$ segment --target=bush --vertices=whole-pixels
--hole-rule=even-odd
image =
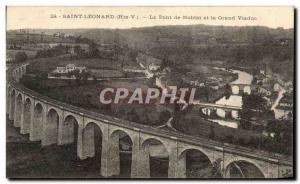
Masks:
[[[234,139],[235,138],[231,135],[227,135],[224,139],[224,142],[229,143],[233,143]]]
[[[15,61],[16,63],[20,63],[26,61],[27,59],[27,54],[24,52],[17,52],[15,56]]]

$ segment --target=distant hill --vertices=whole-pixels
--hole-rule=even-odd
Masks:
[[[205,25],[199,24],[201,25],[189,25],[167,26],[160,26],[148,27],[125,29],[55,29],[25,29],[32,33],[43,33],[52,35],[59,32],[68,35],[76,36],[80,36],[92,39],[99,43],[114,43],[116,35],[118,35],[120,43],[127,43],[130,45],[132,45],[143,42],[153,42],[168,38],[175,40],[180,40],[186,37],[190,37],[195,38],[199,37],[204,39],[207,37],[215,37],[220,41],[227,42],[225,41],[245,42],[263,40],[269,38],[282,38],[293,39],[294,29],[287,29],[279,28],[275,29],[266,27],[258,26],[244,26],[240,27],[236,26],[215,26]],[[19,30],[13,30],[7,32],[14,32]]]
[[[127,45],[132,49],[141,51],[161,59],[165,58],[175,65],[197,62],[203,62],[211,63],[211,61],[221,61],[228,66],[262,67],[265,64],[270,65],[273,71],[284,75],[288,72],[293,72],[294,54],[294,29],[272,28],[257,26],[221,26],[199,25],[178,25],[174,26],[160,26],[124,29],[31,29],[27,30],[31,33],[38,35],[35,40],[41,40],[39,35],[42,31],[48,37],[50,41],[57,41],[50,36],[59,32],[72,38],[69,41],[74,41],[76,37],[87,38],[93,40],[99,44],[114,44]],[[14,34],[19,30],[7,31],[7,35]],[[64,42],[69,40],[62,38],[57,42]],[[286,78],[291,79],[291,75],[286,74]],[[13,37],[8,36],[6,37],[14,39]]]
[[[258,42],[262,42],[268,39],[293,39],[294,29],[273,29],[265,27],[233,27],[217,26],[195,25],[191,26],[162,26],[126,29],[118,30],[100,29],[82,30],[75,33],[76,36],[80,35],[96,41],[99,43],[113,43],[117,34],[118,34],[118,39],[120,43],[127,43],[130,47],[147,48],[149,47],[146,44],[150,45],[160,43],[169,43],[173,42],[179,44],[183,42],[187,39],[191,39],[198,42],[204,41],[210,38],[214,38],[220,43],[233,42],[237,43]]]

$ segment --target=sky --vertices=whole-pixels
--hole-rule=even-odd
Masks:
[[[6,28],[7,30],[31,28],[32,29],[65,29],[88,28],[117,28],[122,29],[136,27],[145,27],[163,25],[189,25],[200,24],[213,25],[236,26],[266,26],[272,28],[282,27],[286,29],[294,27],[294,11],[293,7],[206,7],[69,7],[33,7],[7,6],[7,17]],[[243,17],[250,18],[250,20],[239,20],[238,16]],[[186,17],[193,16],[197,19],[184,19],[184,15]],[[109,15],[109,18],[105,18],[105,15]],[[129,19],[124,19],[127,15]],[[73,15],[77,15],[76,19]],[[94,18],[97,14],[98,18]]]

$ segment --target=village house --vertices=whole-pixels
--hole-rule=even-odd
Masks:
[[[271,96],[272,92],[265,87],[260,87],[262,86],[258,87],[258,93],[263,95],[264,96]]]
[[[281,87],[279,83],[275,83],[273,87],[273,91],[276,91],[277,92],[281,90]]]
[[[86,67],[78,67],[73,64],[68,64],[64,67],[57,67],[53,72],[52,70],[51,74],[66,74],[73,71],[78,70],[79,72],[80,73],[81,73],[87,70]]]
[[[145,54],[139,53],[136,59],[137,59],[137,61],[140,65],[141,66],[144,68],[146,68],[150,70],[151,71],[155,71],[159,69],[161,64],[161,60],[150,56]]]
[[[54,37],[64,38],[65,37],[65,33],[57,32],[58,33],[54,33],[53,36]]]
[[[291,108],[292,110],[293,106],[293,96],[290,94],[285,94],[283,98],[280,100],[279,105],[280,107],[284,107]]]
[[[145,69],[144,69],[140,67],[130,66],[124,66],[123,69],[123,71],[128,72],[143,73],[145,73]]]
[[[206,85],[204,83],[197,80],[193,81],[189,81],[189,84],[193,86],[195,86],[202,87]]]
[[[264,74],[260,73],[259,74],[255,76],[256,82],[257,84],[261,84],[267,82],[267,79]]]
[[[292,118],[293,114],[293,98],[292,94],[285,94],[283,98],[280,101],[277,107],[276,106],[277,111],[281,111],[282,117],[280,118],[284,119],[288,119]]]
[[[155,63],[151,63],[149,66],[149,70],[154,71],[158,70],[160,67],[159,65]]]
[[[285,88],[288,94],[289,93],[293,93],[293,88],[294,90],[293,86],[293,82],[291,81],[289,81],[285,83]]]
[[[68,43],[38,43],[33,45],[32,44],[32,48],[40,49],[44,50],[42,49],[51,49],[60,45],[65,47],[68,48],[68,52],[72,54],[75,54],[75,48],[79,46],[83,51],[87,52],[89,49],[89,45],[87,44]]]
[[[6,61],[7,63],[12,62],[13,62],[14,58],[12,57],[8,57],[10,56],[6,57]]]

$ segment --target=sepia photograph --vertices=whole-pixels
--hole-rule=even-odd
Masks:
[[[292,6],[262,7],[156,7],[54,6],[6,6],[6,64],[6,177],[10,179],[136,179],[193,179],[197,180],[212,179],[216,180],[235,179],[295,179],[295,104],[295,32],[294,28],[295,10]]]

